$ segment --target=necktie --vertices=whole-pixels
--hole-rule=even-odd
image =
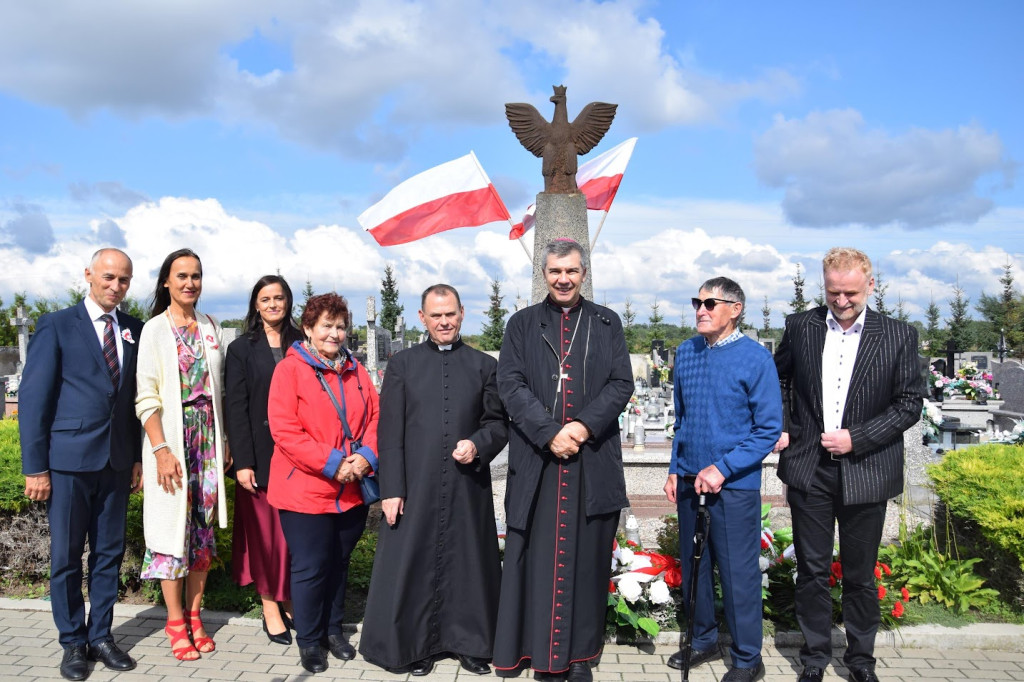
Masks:
[[[116,342],[114,336],[112,315],[105,314],[100,317],[105,324],[103,338],[102,350],[109,372],[113,387],[118,388],[120,380],[120,370]]]

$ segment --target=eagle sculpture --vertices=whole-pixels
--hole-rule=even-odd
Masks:
[[[566,86],[553,86],[554,94],[549,100],[555,104],[554,118],[549,123],[532,105],[525,103],[506,103],[505,108],[509,125],[522,145],[534,155],[543,159],[542,166],[546,193],[569,194],[579,192],[575,178],[577,170],[577,156],[587,153],[597,145],[609,128],[615,115],[617,105],[601,102],[593,102],[584,107],[571,124],[568,119],[566,103]]]

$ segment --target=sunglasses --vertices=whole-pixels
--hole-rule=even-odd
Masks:
[[[695,297],[691,299],[691,303],[695,311],[700,309],[703,304],[706,310],[711,311],[714,309],[717,303],[733,304],[738,302],[736,301],[711,297],[703,300]]]

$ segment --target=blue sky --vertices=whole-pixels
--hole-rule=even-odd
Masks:
[[[693,320],[687,302],[705,278],[728,274],[745,287],[753,323],[766,296],[780,325],[798,263],[807,272],[808,296],[816,294],[820,257],[832,245],[855,245],[873,257],[894,306],[898,297],[918,320],[932,297],[944,310],[957,280],[974,303],[982,291],[994,294],[1005,262],[1024,283],[1024,198],[1017,175],[1024,155],[1022,5],[1015,2],[840,3],[487,1],[296,3],[233,0],[222,2],[63,2],[0,5],[0,295],[58,296],[79,280],[88,254],[108,242],[123,246],[137,263],[132,295],[147,298],[163,255],[189,245],[203,256],[206,276],[203,309],[226,318],[241,316],[252,281],[279,268],[298,291],[308,277],[317,290],[335,289],[349,298],[361,324],[366,296],[377,292],[385,264],[395,265],[407,319],[413,320],[420,290],[437,281],[450,281],[464,293],[468,333],[478,332],[492,277],[501,280],[507,303],[530,288],[530,264],[503,224],[456,230],[403,246],[381,249],[354,219],[400,180],[474,150],[515,217],[543,186],[539,161],[521,148],[504,120],[504,102],[528,101],[549,117],[551,85],[566,84],[570,117],[589,101],[617,102],[619,115],[594,154],[636,135],[637,148],[592,257],[595,298],[621,312],[627,297],[644,322],[655,299],[668,321]]]

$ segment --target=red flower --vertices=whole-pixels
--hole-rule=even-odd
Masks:
[[[892,572],[890,567],[886,564],[882,563],[880,564],[886,575],[891,575]]]
[[[884,599],[887,593],[887,591],[884,585],[879,585],[878,588],[878,598],[880,601]]]
[[[831,564],[831,572],[834,577],[838,580],[842,580],[842,567],[841,563],[837,561]]]
[[[837,583],[835,577],[830,575],[829,580],[829,585],[830,587],[834,587]]]
[[[761,538],[761,550],[765,550],[770,549],[771,545],[768,541],[763,535]]]
[[[681,571],[678,565],[668,569],[664,576],[664,580],[667,586],[671,588],[677,588],[681,586],[682,579],[681,578]]]
[[[891,615],[896,618],[899,618],[903,616],[904,612],[903,602],[897,601],[892,608]]]
[[[616,587],[614,583],[610,579],[609,581],[608,592],[613,594],[616,591]]]
[[[909,602],[910,598],[910,594],[907,588],[902,586],[901,591],[902,601],[905,602]]]
[[[878,563],[876,563],[876,567],[874,569],[874,574],[876,578],[876,579],[881,580],[882,574],[882,572],[880,568]]]

